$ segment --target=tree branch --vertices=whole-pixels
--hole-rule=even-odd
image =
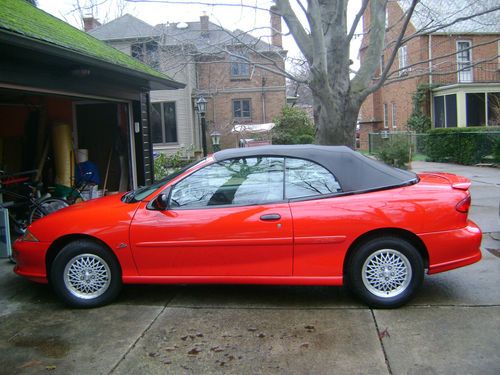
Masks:
[[[350,30],[346,38],[346,43],[350,43],[353,37],[360,20],[362,17],[368,5],[369,1],[370,0],[363,0],[363,2],[361,8],[356,15]]]
[[[364,60],[357,74],[351,81],[351,91],[357,95],[363,92],[370,83],[371,79],[379,61],[380,53],[383,49],[383,45],[385,34],[385,13],[387,0],[370,0],[370,11],[371,17],[370,21],[371,25],[370,30],[368,47],[366,51]],[[360,99],[364,99],[361,95]],[[365,34],[364,38],[368,36]]]
[[[290,5],[289,0],[275,0],[276,5],[292,34],[299,48],[302,52],[309,63],[312,64],[313,62],[313,55],[311,47],[311,36],[309,35],[301,24],[296,15],[292,9]]]

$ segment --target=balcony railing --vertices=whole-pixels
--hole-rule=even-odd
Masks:
[[[432,79],[433,84],[446,85],[461,83],[475,83],[500,82],[500,63],[496,62],[480,63],[474,64],[470,66],[463,65],[459,66],[456,62],[444,62],[442,63],[437,63],[433,66]]]

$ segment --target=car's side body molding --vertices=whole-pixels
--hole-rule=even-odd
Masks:
[[[267,285],[312,285],[339,286],[343,284],[343,276],[317,277],[281,276],[123,276],[123,282],[129,284],[244,284]]]

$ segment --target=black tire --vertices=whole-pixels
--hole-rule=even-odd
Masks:
[[[37,202],[33,207],[30,213],[29,218],[29,224],[30,224],[39,219],[51,213],[59,210],[70,205],[66,200],[60,198],[48,197]]]
[[[117,297],[121,289],[121,268],[114,254],[97,243],[89,240],[78,240],[65,245],[54,260],[51,267],[49,281],[58,297],[71,307],[88,308],[101,306],[109,303]]]
[[[346,270],[346,282],[351,291],[368,306],[376,308],[395,308],[403,305],[413,298],[416,292],[423,282],[424,272],[424,264],[421,256],[415,247],[406,240],[396,237],[387,236],[373,239],[354,249]]]

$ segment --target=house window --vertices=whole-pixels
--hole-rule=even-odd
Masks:
[[[466,123],[467,127],[480,126],[486,126],[486,112],[485,97],[485,93],[466,93]]]
[[[249,78],[250,74],[250,66],[248,62],[246,61],[244,57],[240,57],[234,56],[231,61],[231,78],[240,79],[242,79]]]
[[[155,41],[150,41],[148,42],[143,42],[132,44],[131,49],[131,55],[135,58],[156,69],[159,67],[158,47],[158,43]]]
[[[388,110],[387,103],[384,103],[383,106],[383,125],[386,130],[388,127]]]
[[[457,127],[457,103],[456,94],[450,94],[452,95],[439,96],[435,96],[433,100],[434,106],[434,128],[453,127]]]
[[[498,57],[498,68],[500,71],[500,39],[497,44],[498,45],[497,47],[498,55],[497,53]]]
[[[434,103],[434,127],[437,128],[441,128],[445,127],[445,113],[444,96],[435,96],[433,101]]]
[[[488,115],[488,126],[500,126],[500,92],[489,92],[491,93],[487,93]]]
[[[446,95],[445,98],[445,103],[446,123],[446,127],[457,127],[457,98],[456,94],[452,94],[450,95]]]
[[[393,103],[391,105],[391,116],[392,128],[396,128],[397,127],[396,122],[396,105],[397,104]]]
[[[399,75],[402,76],[408,74],[408,70],[407,68],[409,64],[408,61],[408,52],[406,44],[405,46],[400,47],[399,52]]]
[[[233,118],[238,119],[251,119],[251,104],[249,99],[236,99],[238,100],[233,100],[232,104],[233,106]]]
[[[178,143],[177,134],[177,128],[176,109],[175,102],[159,102],[157,103],[152,103],[150,117],[152,133],[152,142],[156,144]]]
[[[472,71],[471,41],[457,41],[457,66],[458,82],[473,82]]]
[[[385,65],[385,58],[383,54],[380,57],[380,75],[382,75],[384,71]]]

